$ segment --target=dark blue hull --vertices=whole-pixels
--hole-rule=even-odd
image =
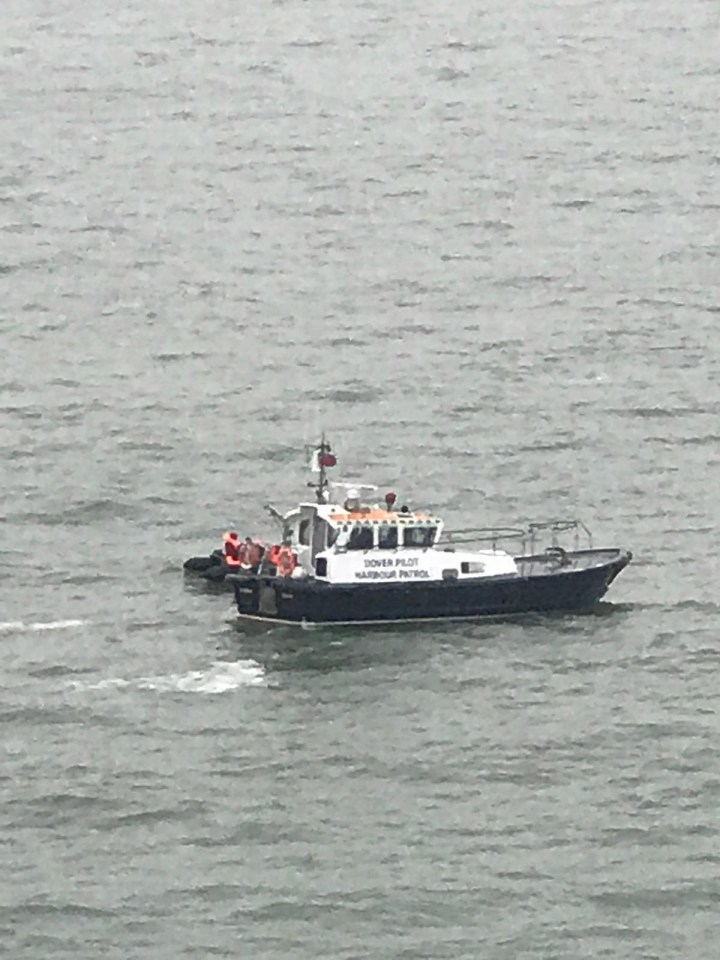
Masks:
[[[603,597],[611,583],[632,558],[629,552],[615,549],[569,553],[570,565],[549,569],[545,558],[526,558],[520,568],[526,575],[511,577],[482,578],[415,583],[332,584],[319,580],[253,576],[232,578],[238,610],[241,617],[291,623],[384,623],[388,622],[505,617],[534,612],[568,611],[587,609]]]

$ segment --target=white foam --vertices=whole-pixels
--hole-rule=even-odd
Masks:
[[[81,626],[85,623],[81,620],[69,619],[46,622],[34,622],[26,623],[23,621],[12,621],[0,622],[0,633],[23,632],[34,632],[66,629]]]
[[[179,692],[209,694],[222,694],[242,687],[253,686],[266,686],[267,682],[263,668],[253,660],[242,660],[233,662],[216,662],[206,671],[200,670],[179,674],[140,677],[132,679],[118,678],[109,678],[84,687],[87,689],[125,689],[130,688],[166,692]]]
[[[93,684],[89,684],[72,681],[71,686],[77,689],[103,690],[108,689],[121,689],[131,686],[131,682],[121,678],[109,678]]]

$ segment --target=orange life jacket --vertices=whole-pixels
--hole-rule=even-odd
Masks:
[[[290,577],[297,563],[297,558],[289,546],[284,545],[279,548],[277,563],[277,572],[279,576]]]
[[[239,539],[231,534],[227,533],[223,535],[224,545],[224,555],[225,563],[229,566],[237,566],[239,563],[238,549],[240,545]]]

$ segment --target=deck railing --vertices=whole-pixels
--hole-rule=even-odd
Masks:
[[[493,550],[497,550],[499,544],[513,542],[518,545],[522,554],[532,554],[550,547],[562,546],[559,539],[565,539],[568,534],[572,536],[573,548],[578,551],[583,545],[592,549],[592,534],[585,524],[577,519],[555,519],[544,521],[532,521],[524,527],[488,527],[466,528],[444,532],[439,546],[474,545],[490,545]]]

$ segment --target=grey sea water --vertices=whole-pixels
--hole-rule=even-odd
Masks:
[[[268,4],[4,0],[0,14],[0,707],[3,731],[0,802],[0,945],[11,958],[414,958],[563,959],[716,958],[720,900],[717,539],[719,251],[718,5],[698,0],[500,3],[278,2]],[[263,503],[290,506],[305,482],[302,446],[325,427],[347,475],[362,474],[462,526],[579,515],[602,543],[627,545],[637,557],[594,616],[397,631],[244,632],[234,623],[228,595],[204,593],[182,581],[181,561],[211,548],[227,524],[263,535]]]

